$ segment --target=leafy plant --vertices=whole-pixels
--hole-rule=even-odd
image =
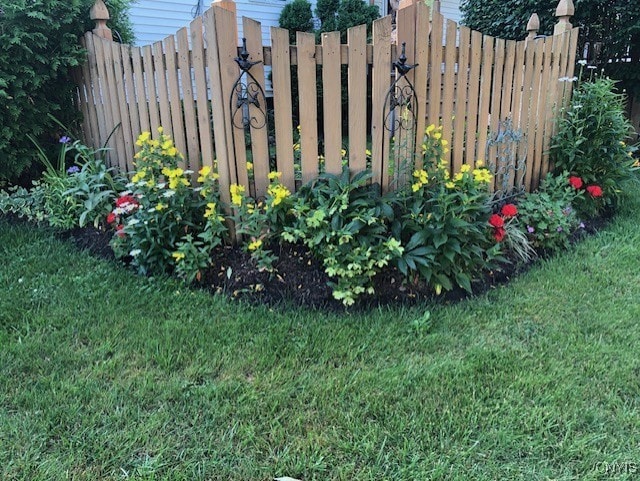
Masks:
[[[306,32],[314,32],[314,26],[311,3],[307,0],[294,0],[284,5],[279,17],[279,27],[289,30],[289,35],[290,43],[295,44],[297,31]]]
[[[131,257],[132,263],[143,274],[154,272],[169,273],[175,271],[187,280],[197,279],[201,268],[208,262],[211,249],[222,242],[221,235],[225,230],[218,199],[217,176],[208,166],[200,171],[200,180],[199,196],[192,187],[189,178],[190,172],[178,167],[178,162],[182,157],[169,137],[159,128],[160,135],[157,140],[151,139],[149,131],[141,134],[137,142],[141,149],[136,155],[136,171],[129,186],[131,190],[121,194],[108,218],[109,223],[115,226],[116,234],[112,241],[112,246],[117,257]]]
[[[499,259],[500,246],[490,238],[487,222],[491,211],[487,186],[492,177],[489,171],[480,165],[474,169],[465,164],[460,171],[450,178],[448,162],[440,159],[448,150],[442,138],[441,129],[431,125],[426,130],[422,148],[423,154],[422,167],[412,173],[413,183],[402,191],[400,203],[400,213],[394,222],[392,231],[396,237],[400,238],[405,249],[403,255],[395,261],[401,272],[413,278],[422,277],[439,295],[443,290],[451,290],[457,285],[471,292],[471,280],[477,272],[490,266]]]
[[[318,179],[303,186],[295,196],[291,211],[293,218],[291,224],[284,227],[282,238],[288,242],[302,242],[323,262],[326,273],[335,280],[331,281],[334,298],[340,300],[346,305],[352,305],[358,296],[366,292],[373,294],[372,278],[392,260],[402,254],[403,250],[399,240],[389,235],[388,226],[393,217],[390,199],[382,198],[375,188],[371,187],[368,183],[372,176],[370,171],[360,172],[351,178],[348,168],[344,168],[341,175],[322,174]]]
[[[270,172],[269,177],[270,183],[265,200],[254,200],[246,195],[244,187],[236,184],[230,186],[231,199],[234,212],[230,219],[235,223],[236,233],[244,236],[243,245],[245,251],[249,253],[261,270],[271,271],[276,257],[268,247],[272,240],[276,239],[284,223],[286,214],[291,204],[290,192],[279,180],[282,174],[278,172]]]
[[[47,217],[44,204],[44,193],[43,188],[40,182],[34,180],[33,186],[29,189],[19,186],[12,186],[5,190],[0,190],[0,213],[5,214],[14,214],[21,218],[25,218],[30,221],[39,222],[44,221]]]
[[[573,205],[583,194],[569,183],[569,175],[565,173],[555,177],[551,173],[546,176],[537,192],[525,194],[518,206],[521,228],[536,249],[542,249],[548,252],[554,252],[569,246],[571,236],[581,224]]]
[[[632,154],[634,149],[625,143],[632,129],[624,114],[623,96],[614,92],[614,83],[611,79],[599,78],[593,81],[584,82],[574,91],[570,106],[558,122],[558,132],[552,140],[550,153],[555,166],[556,174],[566,171],[582,179],[586,185],[598,185],[602,190],[602,196],[587,196],[584,203],[580,205],[581,213],[596,214],[600,206],[616,204],[620,197],[622,183],[634,177],[634,159]],[[599,199],[603,198],[590,204],[589,199]]]

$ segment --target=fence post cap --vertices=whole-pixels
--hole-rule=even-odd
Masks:
[[[540,22],[539,17],[537,13],[533,13],[530,17],[527,24],[526,29],[529,32],[536,32],[539,30],[540,26]]]
[[[95,0],[94,4],[90,10],[90,19],[95,21],[98,20],[105,20],[105,21],[110,19],[110,15],[108,10],[103,0]]]
[[[572,0],[560,0],[556,9],[555,15],[558,17],[570,17],[574,15],[575,11],[574,4]]]

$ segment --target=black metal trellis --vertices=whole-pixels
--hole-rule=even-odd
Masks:
[[[417,113],[417,96],[412,83],[406,75],[418,65],[407,64],[406,49],[406,42],[402,42],[401,54],[393,64],[395,71],[395,80],[390,86],[385,97],[383,112],[383,124],[385,129],[392,134],[393,157],[395,158],[396,180],[400,178],[402,168],[411,168],[416,145]]]
[[[246,37],[242,39],[243,46],[239,56],[234,59],[241,71],[231,90],[230,100],[232,123],[237,128],[250,129],[248,128],[259,129],[268,127],[268,117],[266,97],[264,90],[260,84],[251,73],[250,70],[254,65],[261,63],[261,61],[248,61],[249,53],[246,48]],[[255,108],[253,109],[249,108],[252,104]]]

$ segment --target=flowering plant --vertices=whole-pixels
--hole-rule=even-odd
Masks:
[[[268,247],[269,243],[277,237],[291,204],[291,192],[280,182],[281,172],[270,172],[269,177],[270,182],[265,199],[257,200],[247,196],[245,187],[237,184],[230,185],[231,202],[234,212],[231,218],[235,225],[237,234],[243,235],[243,247],[256,262],[261,270],[271,270],[276,257]]]
[[[135,171],[128,186],[130,190],[121,194],[108,218],[116,228],[116,234],[111,243],[117,257],[130,257],[132,263],[141,273],[158,272],[162,273],[175,271],[182,277],[190,281],[199,278],[200,268],[204,267],[208,261],[211,249],[223,241],[221,237],[225,230],[222,218],[219,214],[220,208],[217,189],[217,174],[211,172],[211,167],[204,167],[200,172],[198,192],[191,185],[190,179],[191,171],[183,170],[179,165],[183,158],[169,137],[165,135],[160,126],[157,139],[152,139],[149,132],[142,133],[136,143],[141,149],[135,156]]]
[[[585,194],[575,186],[581,185],[581,179],[565,173],[559,176],[547,175],[543,181],[538,192],[525,194],[518,206],[519,214],[519,228],[527,237],[534,248],[541,249],[551,252],[568,247],[571,235],[582,225],[573,206]]]
[[[488,222],[493,229],[493,237],[497,243],[503,243],[508,250],[516,255],[521,261],[526,262],[530,261],[536,254],[525,233],[520,229],[518,215],[518,209],[516,205],[509,203],[502,206],[499,213],[495,213],[491,215]]]
[[[569,185],[578,192],[585,193],[587,195],[579,195],[573,200],[573,204],[581,215],[588,217],[595,217],[601,210],[604,206],[605,202],[603,189],[597,184],[586,185],[582,178],[574,175],[569,177]]]
[[[413,181],[410,187],[400,192],[399,214],[393,223],[392,230],[394,236],[402,241],[404,252],[396,261],[399,271],[414,278],[421,277],[439,294],[444,290],[452,290],[455,284],[470,292],[472,278],[478,272],[493,265],[500,257],[500,246],[492,242],[489,236],[486,221],[490,213],[488,186],[493,177],[480,160],[475,167],[466,164],[461,167],[460,171],[451,176],[448,163],[443,156],[447,151],[446,144],[441,138],[441,129],[431,125],[426,130],[423,148],[422,168],[416,169],[412,175]]]

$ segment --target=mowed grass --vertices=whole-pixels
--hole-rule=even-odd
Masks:
[[[539,264],[509,285],[458,305],[386,309],[365,313],[330,314],[294,309],[251,306],[185,288],[174,280],[138,278],[125,269],[80,252],[42,230],[0,223],[0,480],[266,480],[285,475],[306,480],[569,480],[636,479],[640,468],[640,203],[636,199],[602,233],[579,244],[573,251]]]

